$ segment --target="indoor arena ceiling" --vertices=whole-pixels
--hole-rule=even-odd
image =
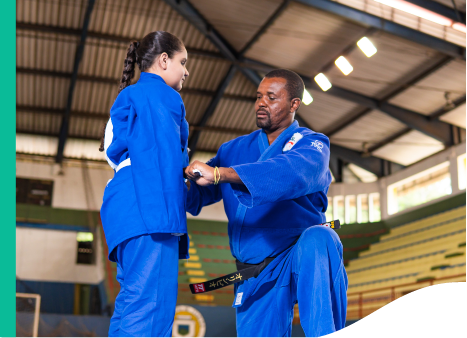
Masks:
[[[182,39],[187,47],[189,58],[187,65],[190,75],[181,92],[190,126],[190,146],[196,158],[208,159],[225,141],[256,130],[254,108],[256,88],[265,72],[275,68],[287,68],[301,74],[314,102],[300,107],[297,118],[300,124],[329,136],[332,144],[330,166],[337,181],[342,178],[342,165],[349,163],[381,177],[402,166],[407,166],[465,139],[465,96],[466,90],[465,33],[450,27],[440,25],[371,0],[304,0],[294,1],[272,0],[41,0],[17,0],[17,153],[53,156],[60,162],[65,158],[83,158],[103,161],[103,154],[97,151],[102,128],[108,118],[110,108],[116,96],[126,50],[130,41],[140,39],[149,32],[159,30],[169,31]],[[456,22],[465,22],[465,1],[456,1],[456,10],[451,1],[412,0],[417,5],[440,13]],[[378,50],[371,58],[366,56],[355,44],[366,35]],[[354,70],[346,77],[333,62],[342,54],[351,64]],[[319,73],[325,74],[333,86],[324,92],[313,79]]]

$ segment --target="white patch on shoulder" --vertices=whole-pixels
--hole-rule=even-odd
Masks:
[[[238,293],[236,297],[235,304],[236,305],[237,305],[241,304],[243,293],[243,292],[239,293]]]
[[[300,133],[295,133],[291,138],[286,144],[283,149],[283,152],[289,151],[299,140],[303,138],[303,135]]]
[[[324,146],[324,145],[321,141],[317,140],[316,140],[312,142],[311,141],[311,146],[317,148],[318,151],[322,152],[322,150]]]

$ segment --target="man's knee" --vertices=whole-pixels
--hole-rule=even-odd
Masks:
[[[334,230],[327,227],[321,226],[312,226],[304,231],[301,236],[299,241],[306,245],[321,245],[329,241],[333,241],[335,234]]]

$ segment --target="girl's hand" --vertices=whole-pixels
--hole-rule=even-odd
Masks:
[[[186,177],[201,186],[208,186],[214,184],[214,168],[211,167],[199,161],[195,161],[188,166],[185,170]],[[201,172],[202,176],[198,173],[192,172],[196,169]]]

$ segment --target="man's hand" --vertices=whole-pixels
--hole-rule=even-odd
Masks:
[[[208,186],[214,184],[214,169],[208,165],[199,161],[195,161],[189,165],[185,170],[185,174],[187,178],[195,182],[201,186]],[[201,174],[192,172],[196,169],[201,172]]]

